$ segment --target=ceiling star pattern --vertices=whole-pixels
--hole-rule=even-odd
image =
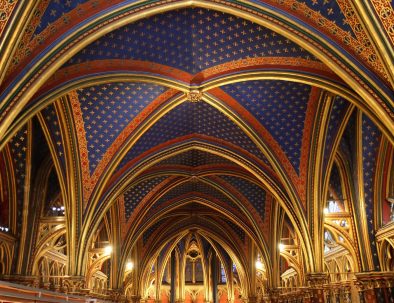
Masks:
[[[196,134],[209,136],[215,138],[229,142],[244,149],[254,155],[258,157],[268,165],[270,164],[259,149],[243,131],[221,112],[204,102],[185,102],[166,114],[147,131],[130,150],[122,161],[118,168],[118,170],[139,155],[158,145],[183,136]]]
[[[356,114],[357,113],[353,112],[349,119],[349,120],[345,128],[345,130],[342,136],[340,144],[340,150],[345,154],[347,159],[351,160],[353,159],[352,154],[353,156],[356,152],[355,139],[353,134],[355,133],[356,129],[355,127],[356,123]]]
[[[220,253],[223,257],[225,261],[224,262],[228,264],[232,264],[233,263],[231,258],[228,254],[226,250],[224,249],[222,245],[219,244],[216,240],[212,239],[212,240],[214,243],[216,248]],[[221,264],[221,268],[223,268],[223,264]]]
[[[299,174],[300,160],[305,118],[309,99],[312,88],[308,85],[286,81],[276,81],[265,80],[263,81],[249,81],[226,85],[222,89],[234,98],[252,114],[271,134],[280,145],[295,169]]]
[[[225,158],[203,151],[194,149],[182,153],[175,156],[159,162],[159,164],[166,165],[179,165],[191,167],[197,167],[206,165],[223,164],[230,164],[234,163]]]
[[[338,166],[334,164],[332,167],[329,184],[330,187],[334,192],[336,196],[336,197],[333,198],[343,199],[344,198],[341,184],[341,178],[340,173],[338,169]]]
[[[149,83],[134,83],[121,82],[117,83],[109,83],[92,86],[77,90],[84,123],[84,127],[86,134],[90,171],[91,175],[107,150],[122,131],[144,108],[166,90],[165,87]]]
[[[362,145],[363,167],[364,195],[369,232],[372,240],[375,233],[374,223],[374,181],[376,165],[381,137],[381,133],[377,127],[367,116],[363,115],[361,128],[362,134]],[[379,262],[376,248],[375,241],[372,241],[373,254],[375,265],[379,270]]]
[[[143,245],[145,245],[149,239],[152,234],[159,228],[162,223],[162,221],[160,220],[154,224],[147,229],[143,234],[142,239],[143,237]]]
[[[9,142],[9,146],[11,153],[13,161],[14,176],[15,180],[16,200],[17,209],[16,207],[17,217],[17,230],[19,231],[21,227],[23,218],[22,214],[25,196],[25,186],[27,171],[28,167],[27,167],[26,163],[28,148],[28,128],[25,124],[15,135]]]
[[[324,17],[333,22],[345,31],[354,36],[353,30],[349,24],[347,19],[343,12],[339,3],[344,0],[335,1],[337,0],[297,0],[301,3],[306,3],[308,7],[314,10],[319,12]]]
[[[1,150],[3,151],[0,151],[0,186],[2,189],[2,193],[0,196],[0,202],[2,206],[0,209],[0,225],[2,226],[9,227],[9,220],[10,222],[9,215],[9,210],[11,206],[10,203],[11,199],[10,198],[12,194],[10,190],[7,185],[10,179],[8,176],[9,174],[6,169],[6,159],[5,150]]]
[[[238,225],[229,220],[225,220],[225,221],[227,224],[234,232],[240,239],[244,244],[245,242],[245,233],[243,229]]]
[[[167,12],[127,25],[108,34],[94,42],[70,59],[66,65],[77,64],[91,60],[114,59],[128,59],[148,61],[163,64],[183,70],[193,74],[216,65],[244,58],[255,57],[295,57],[318,60],[299,46],[289,40],[266,28],[232,15],[200,8],[188,8],[182,10]]]
[[[204,256],[207,257],[209,254],[209,250],[210,252],[211,244],[204,238],[206,237],[200,237],[201,242],[202,244]]]
[[[63,19],[66,24],[69,17],[66,14],[83,3],[90,0],[43,0],[39,7],[43,10],[36,11],[37,14],[41,14],[40,22],[38,23],[34,33],[34,35],[38,35],[47,27],[54,22],[60,18],[64,18]]]
[[[159,207],[168,201],[170,201],[182,196],[184,196],[193,193],[200,193],[206,196],[214,198],[222,202],[235,209],[238,207],[231,201],[230,201],[228,197],[217,189],[207,184],[197,180],[190,180],[192,181],[185,182],[175,187],[170,190],[158,200],[156,202],[153,208],[157,208]]]
[[[126,222],[129,219],[134,210],[144,197],[148,194],[160,183],[168,177],[166,176],[158,177],[142,181],[128,189],[124,194],[124,202]]]
[[[183,253],[185,249],[185,238],[181,238],[183,239],[179,241],[177,245],[180,252]]]
[[[161,267],[165,261],[166,256],[173,244],[172,241],[169,241],[164,247],[160,253],[158,257],[158,265]]]
[[[51,104],[41,111],[45,124],[49,131],[54,148],[55,147],[56,151],[56,155],[60,161],[60,162],[63,166],[64,169],[65,167],[65,154],[63,141],[60,129],[60,124],[56,110],[54,104]]]
[[[221,176],[224,180],[233,186],[252,204],[264,221],[265,213],[266,191],[259,186],[245,179],[237,177],[225,175]]]
[[[43,0],[31,1],[3,0],[18,3],[14,16],[0,10],[0,33],[6,22],[0,70],[2,135],[1,168],[0,197],[8,206],[0,209],[8,218],[18,259],[7,264],[6,272],[33,263],[31,270],[40,276],[40,257],[63,260],[60,265],[75,273],[86,273],[85,285],[73,284],[75,292],[95,297],[115,289],[126,290],[113,295],[115,300],[138,292],[141,301],[160,296],[163,291],[151,283],[153,277],[168,270],[171,250],[177,246],[186,253],[195,240],[209,261],[219,257],[219,270],[227,266],[237,280],[237,286],[227,290],[230,297],[249,300],[267,285],[285,284],[293,278],[287,270],[291,264],[299,275],[299,289],[308,287],[308,274],[337,253],[350,261],[342,266],[365,282],[369,277],[357,274],[367,267],[379,275],[378,251],[381,232],[390,229],[380,218],[390,217],[387,196],[390,192],[393,149],[393,115],[390,64],[392,60],[388,28],[394,15],[377,9],[379,0],[363,2],[348,0],[209,0],[205,1],[163,0]],[[330,216],[338,229],[331,236],[336,242],[345,244],[345,251],[330,250],[330,255],[315,246],[325,236],[316,234],[324,205],[315,207],[313,197],[324,197],[323,205],[331,200],[350,202],[342,215],[347,224]],[[274,266],[279,252],[278,242],[304,245],[278,266]],[[107,245],[115,247],[111,255],[91,261],[91,251]],[[64,218],[45,218],[29,210],[46,209],[45,214],[52,216],[62,215],[51,207],[65,206]],[[96,265],[109,258],[115,262],[100,274],[99,284],[94,273]],[[265,264],[265,274],[260,269],[257,276],[249,257],[254,255]],[[47,246],[63,246],[67,239],[79,239],[54,253]],[[136,276],[123,265],[132,260],[140,274]],[[50,230],[29,227],[49,223]],[[33,255],[30,248],[38,238],[37,251]],[[385,292],[377,289],[376,296],[381,301]],[[72,282],[66,275],[61,288]],[[394,0],[380,0],[391,7]],[[204,285],[212,284],[211,276]]]
[[[326,167],[330,155],[332,151],[332,148],[340,127],[341,126],[346,113],[350,105],[350,103],[344,99],[338,96],[336,96],[334,100],[330,115],[327,131],[326,138],[324,156],[324,167]]]

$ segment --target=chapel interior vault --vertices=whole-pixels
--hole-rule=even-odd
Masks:
[[[75,302],[215,303],[300,302],[390,302],[394,297],[394,100],[393,1],[309,0],[226,1],[222,0],[194,1],[49,0],[31,1],[0,1],[0,284],[0,301]]]

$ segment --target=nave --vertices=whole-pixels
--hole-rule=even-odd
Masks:
[[[95,0],[0,0],[0,302],[96,302],[160,303],[394,302],[394,2],[389,0]]]

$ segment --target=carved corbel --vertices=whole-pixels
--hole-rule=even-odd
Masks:
[[[79,294],[83,293],[83,291],[85,284],[85,277],[75,276],[73,277],[67,277],[63,279],[63,288],[62,290],[66,293],[75,294]]]

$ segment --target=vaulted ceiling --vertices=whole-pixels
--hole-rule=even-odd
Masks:
[[[337,151],[349,152],[343,135],[352,122],[351,114],[360,111],[367,155],[376,153],[381,135],[393,143],[394,134],[392,58],[383,55],[360,11],[364,5],[342,0],[334,1],[311,0],[301,1],[123,1],[85,0],[73,1],[41,0],[28,4],[9,0],[9,23],[0,23],[2,40],[15,42],[8,51],[2,50],[0,140],[4,159],[11,158],[15,177],[16,204],[23,202],[22,184],[26,183],[26,163],[44,163],[32,150],[34,145],[48,146],[65,204],[67,218],[76,217],[75,249],[83,251],[106,213],[115,204],[120,213],[121,231],[124,242],[131,246],[141,236],[146,244],[154,233],[158,238],[170,221],[184,224],[188,213],[199,213],[201,218],[192,224],[208,225],[217,220],[235,241],[245,242],[245,235],[255,240],[268,259],[272,234],[274,205],[280,204],[301,236],[306,232],[316,198],[311,191],[316,189],[320,198],[326,196],[327,182]],[[385,50],[392,50],[392,33],[383,18],[376,20],[380,34],[385,36]],[[15,22],[13,14],[23,15],[23,9],[32,12],[24,22]],[[384,8],[372,1],[368,4],[379,14]],[[365,170],[366,178],[372,173],[369,165]],[[312,245],[306,238],[303,248]],[[20,37],[11,36],[12,28]]]

